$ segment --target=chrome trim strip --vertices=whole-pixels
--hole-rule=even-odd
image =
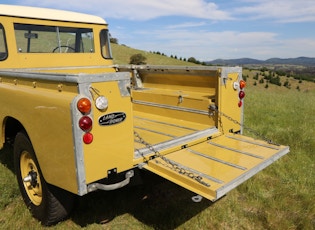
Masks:
[[[213,127],[205,130],[200,131],[184,136],[183,136],[170,140],[153,145],[151,146],[157,151],[162,151],[162,150],[174,147],[183,145],[198,139],[212,136],[214,134],[219,132],[217,128]],[[135,149],[134,155],[135,153],[135,159],[140,158],[153,153],[150,149],[144,148],[140,149]]]
[[[127,89],[130,89],[130,79],[126,79],[124,80],[119,80],[118,83],[119,88],[121,96],[124,97],[130,97],[130,91]]]
[[[233,67],[213,66],[177,66],[153,65],[117,65],[117,68],[122,69],[129,69],[146,70],[148,71],[153,70],[151,71],[159,70],[163,71],[172,70],[185,72],[186,71],[219,71],[222,69],[226,69],[229,71],[233,71],[233,72],[237,71],[241,71],[241,67]]]
[[[83,148],[82,133],[80,129],[77,124],[78,124],[79,118],[81,115],[79,111],[77,109],[77,101],[83,96],[79,95],[72,101],[71,106],[72,124],[73,136],[74,152],[74,156],[76,167],[77,184],[78,188],[78,195],[82,196],[83,195],[87,194],[88,192],[86,184],[85,170],[84,163],[84,157]]]
[[[13,70],[11,71],[0,71],[0,76],[10,77],[15,78],[22,78],[38,80],[47,80],[57,82],[81,83],[85,83],[104,82],[112,81],[129,80],[130,78],[130,73],[126,72],[115,73],[110,73],[88,74],[69,74],[51,73],[29,72],[19,72],[22,70]]]
[[[18,72],[36,72],[48,70],[48,71],[55,70],[65,70],[84,69],[102,69],[117,68],[117,65],[106,65],[108,66],[101,65],[103,66],[97,65],[92,65],[90,66],[73,66],[55,67],[47,67],[29,68],[7,68],[3,69],[3,71]],[[104,72],[106,72],[105,70]]]
[[[245,170],[248,168],[241,166],[222,160],[214,157],[213,157],[204,154],[189,148],[188,147],[188,151],[189,151],[194,154],[198,155],[211,160],[224,164],[238,169]]]
[[[278,147],[273,146],[265,144],[263,144],[253,141],[248,140],[244,140],[244,139],[232,136],[225,136],[228,138],[243,142],[248,143],[259,146],[272,149],[276,150],[280,150],[280,148]]]
[[[193,131],[197,131],[199,130],[183,126],[173,124],[165,122],[163,122],[151,119],[141,117],[137,116],[134,116],[134,118],[147,121],[151,122],[165,125],[170,126],[177,127],[175,128],[180,128]]]
[[[250,153],[236,149],[232,148],[222,145],[209,141],[208,144],[210,144],[217,147],[229,150],[235,152],[245,155],[260,159],[264,159],[264,157]]]
[[[209,115],[209,111],[206,111],[194,109],[182,107],[178,107],[165,104],[161,104],[157,103],[143,101],[137,100],[132,100],[133,103],[136,104],[144,105],[149,106],[161,108],[175,110],[180,111],[193,113],[205,115]]]

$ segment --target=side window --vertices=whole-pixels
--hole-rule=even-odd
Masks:
[[[110,47],[110,43],[109,34],[108,30],[102,30],[100,34],[101,51],[103,58],[108,59],[112,59],[112,56]]]
[[[7,57],[8,56],[6,43],[5,36],[5,34],[3,26],[0,23],[0,61],[5,60]]]

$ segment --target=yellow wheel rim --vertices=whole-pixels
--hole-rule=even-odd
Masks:
[[[29,152],[25,151],[23,151],[21,155],[20,162],[21,175],[25,190],[29,198],[33,204],[37,206],[41,204],[42,200],[42,186],[40,178],[40,173],[34,161]],[[32,177],[29,176],[32,175]]]

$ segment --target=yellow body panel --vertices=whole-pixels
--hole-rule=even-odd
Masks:
[[[241,72],[231,72],[226,74],[225,79],[223,75],[220,76],[219,87],[218,85],[219,90],[218,97],[218,103],[217,105],[219,110],[225,114],[231,117],[238,122],[242,123],[243,106],[239,107],[238,104],[240,100],[238,96],[239,90],[234,88],[233,83],[241,80]],[[229,119],[217,113],[219,119],[217,125],[222,133],[229,133],[230,130],[234,131],[240,131],[241,127],[237,124]]]
[[[109,102],[108,109],[105,111],[99,111],[95,106],[93,109],[94,126],[91,132],[95,138],[92,143],[88,145],[84,145],[84,161],[86,177],[86,182],[89,183],[108,176],[108,170],[116,168],[118,173],[133,168],[133,119],[132,108],[129,96],[121,96],[118,82],[114,81],[110,82],[94,83],[91,86],[107,98]],[[122,112],[126,114],[126,118],[122,123],[106,126],[101,126],[98,122],[99,118],[104,115],[114,113],[117,112]]]
[[[4,123],[8,117],[18,120],[24,127],[31,141],[42,170],[43,174],[48,182],[64,188],[71,191],[77,191],[76,179],[73,147],[72,130],[72,124],[70,110],[70,103],[77,94],[72,92],[59,92],[57,83],[50,83],[51,89],[37,87],[33,87],[32,83],[24,80],[25,85],[19,83],[24,81],[19,79],[14,82],[8,83],[4,81],[0,83],[0,98],[5,98],[5,100],[0,100],[0,120]]]

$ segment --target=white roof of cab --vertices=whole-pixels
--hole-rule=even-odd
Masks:
[[[41,19],[61,21],[76,22],[88,23],[99,24],[106,24],[106,21],[102,18],[97,16],[86,14],[68,11],[51,9],[34,7],[22,6],[12,5],[8,5],[0,4],[0,15],[19,17],[30,18]]]

